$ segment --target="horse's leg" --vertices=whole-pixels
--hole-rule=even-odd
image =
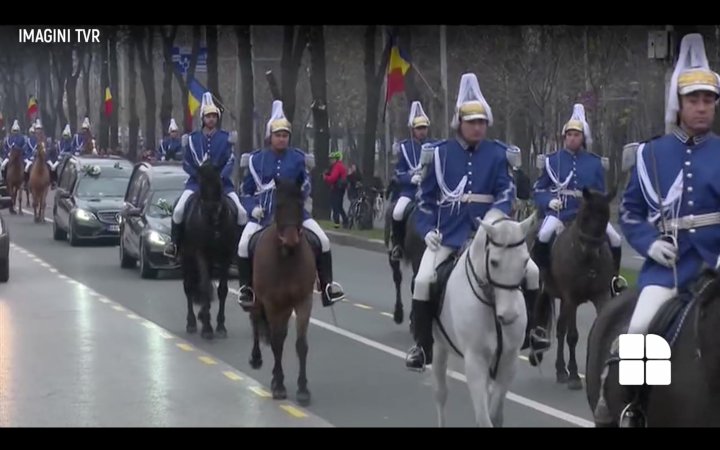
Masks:
[[[262,367],[262,356],[259,343],[260,333],[260,322],[264,321],[262,315],[266,313],[262,310],[263,306],[261,302],[258,302],[258,307],[251,311],[250,312],[250,317],[253,333],[253,345],[249,362],[250,366],[254,369],[258,369]]]
[[[227,331],[225,325],[225,305],[228,292],[228,269],[223,267],[217,289],[217,293],[219,301],[219,308],[217,316],[217,323],[215,332],[219,338],[227,338]]]
[[[194,293],[192,280],[190,278],[189,272],[189,268],[184,270],[184,275],[183,286],[187,301],[187,318],[186,331],[189,333],[193,333],[197,332],[197,324],[196,317],[194,312],[193,303],[194,305],[193,299]]]
[[[389,262],[392,270],[393,279],[395,286],[395,293],[396,297],[395,302],[393,317],[395,323],[400,325],[403,321],[404,315],[401,291],[402,275],[402,271],[400,261],[393,260],[388,253]]]
[[[13,215],[17,214],[17,212],[15,208],[17,201],[17,192],[14,186],[10,185],[8,189],[9,189],[10,196],[11,198],[10,213]]]
[[[568,380],[568,374],[565,363],[564,354],[565,341],[567,330],[569,307],[568,308],[569,300],[561,299],[561,306],[557,324],[557,335],[558,344],[556,360],[556,381],[559,383],[566,383]]]
[[[579,390],[583,388],[583,385],[578,373],[578,368],[576,360],[576,348],[579,338],[579,334],[577,328],[577,304],[573,303],[569,309],[567,317],[567,341],[569,353],[568,370],[569,371],[568,388],[572,390]]]
[[[284,342],[287,336],[289,319],[292,311],[289,307],[285,310],[275,311],[268,309],[266,310],[270,328],[270,342],[274,357],[273,378],[272,377],[271,387],[273,399],[287,399],[287,392],[284,383],[284,373],[282,367],[282,358]]]
[[[467,384],[470,392],[476,417],[476,423],[478,427],[491,427],[492,423],[490,419],[489,410],[489,389],[490,387],[488,365],[483,357],[479,355],[467,352],[464,359],[465,363],[465,372],[467,380]]]
[[[433,353],[434,357],[432,367],[434,386],[434,394],[438,423],[438,427],[446,427],[445,408],[448,394],[447,381],[447,375],[448,351],[447,347],[436,338],[434,344]]]
[[[213,294],[213,288],[211,276],[212,272],[212,267],[209,260],[203,255],[197,258],[198,264],[198,274],[197,295],[202,306],[198,316],[202,324],[201,337],[205,339],[214,339],[214,332],[211,323],[211,305]]]
[[[296,346],[296,350],[299,360],[298,388],[296,396],[298,403],[302,406],[306,406],[310,404],[311,396],[307,386],[306,365],[308,350],[307,333],[312,307],[312,295],[295,308],[297,333]]]

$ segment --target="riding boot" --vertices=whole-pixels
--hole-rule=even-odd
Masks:
[[[611,247],[614,265],[615,275],[612,281],[612,295],[616,296],[625,290],[628,286],[627,280],[620,274],[621,261],[622,257],[622,247]]]
[[[164,249],[164,255],[173,258],[177,258],[181,244],[183,228],[182,224],[177,224],[173,221],[171,221],[171,242],[167,243]]]
[[[532,258],[542,273],[550,270],[550,247],[549,243],[544,243],[538,240],[536,240],[534,245]]]
[[[252,264],[250,258],[244,257],[238,257],[238,274],[240,286],[238,300],[238,304],[242,307],[244,311],[249,311],[255,303],[255,295],[252,289],[252,279],[253,275],[252,268]]]
[[[404,221],[397,221],[393,219],[392,222],[391,237],[391,241],[392,247],[390,256],[393,261],[400,261],[403,256],[402,245],[404,241]]]
[[[406,368],[415,371],[424,371],[425,365],[432,364],[432,349],[433,345],[432,328],[432,307],[431,302],[412,299],[412,306],[414,331],[416,344],[409,351],[406,360]]]
[[[534,321],[534,310],[535,304],[540,290],[534,290],[524,289],[523,294],[524,298],[526,307],[527,321],[525,333],[525,338],[521,350],[527,349],[530,345],[530,335],[531,327]]]
[[[342,300],[345,296],[341,286],[333,281],[332,259],[330,251],[320,253],[317,259],[317,265],[318,277],[320,285],[322,305],[326,307],[330,306],[336,302]]]

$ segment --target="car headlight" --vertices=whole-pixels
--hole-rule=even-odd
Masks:
[[[147,236],[148,242],[154,245],[162,246],[166,244],[170,239],[170,237],[164,234],[160,233],[156,231],[150,231]]]
[[[88,222],[97,220],[94,214],[85,210],[81,209],[75,209],[74,212],[75,218],[81,221]]]

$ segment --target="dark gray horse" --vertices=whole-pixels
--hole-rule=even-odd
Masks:
[[[649,427],[720,427],[720,334],[720,274],[709,269],[700,276],[693,290],[695,299],[691,305],[684,313],[685,319],[671,347],[671,385],[646,387],[641,392],[642,406]],[[617,427],[622,410],[631,399],[628,392],[618,384],[618,362],[605,366],[610,356],[610,349],[618,335],[626,332],[638,297],[638,289],[628,289],[600,312],[589,334],[586,374],[587,396],[591,410],[595,411],[601,388],[601,375],[607,366],[608,371],[603,390],[609,413],[608,422],[596,419],[596,425]],[[655,329],[656,316],[650,329]]]
[[[610,214],[609,205],[616,193],[615,189],[608,195],[585,188],[583,192],[583,199],[576,218],[564,231],[559,234],[552,245],[550,273],[541,273],[542,284],[541,291],[533,316],[534,324],[542,324],[546,328],[533,331],[541,335],[546,335],[546,329],[550,331],[553,317],[552,308],[555,297],[560,299],[560,311],[557,323],[557,335],[558,343],[556,363],[556,378],[558,383],[568,383],[568,388],[575,390],[582,389],[582,383],[579,376],[575,352],[579,336],[576,320],[577,307],[590,300],[598,313],[611,297],[610,287],[614,274],[613,260],[606,234],[606,230]],[[542,359],[541,349],[536,346],[536,342],[531,339],[530,363],[536,366]],[[569,360],[566,368],[564,348],[566,338],[569,352]]]

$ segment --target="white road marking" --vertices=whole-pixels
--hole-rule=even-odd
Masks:
[[[548,415],[581,427],[595,427],[594,423],[585,419],[511,392],[508,392],[507,399],[514,402]],[[405,360],[406,356],[405,352],[333,325],[311,317],[309,322],[317,326],[345,337],[403,360]],[[452,378],[466,383],[467,380],[464,374],[452,370],[448,370],[448,375]],[[239,291],[231,287],[229,291],[238,296]]]

